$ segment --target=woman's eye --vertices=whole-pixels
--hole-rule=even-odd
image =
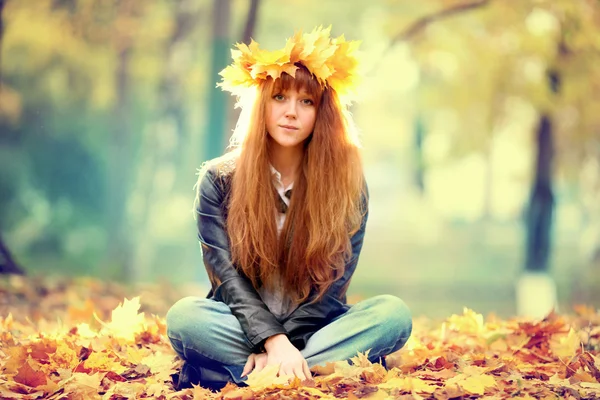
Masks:
[[[315,103],[310,99],[303,99],[302,102],[305,105],[312,105]]]
[[[277,95],[273,96],[274,99],[280,101],[284,99],[284,96],[280,94],[275,94]]]

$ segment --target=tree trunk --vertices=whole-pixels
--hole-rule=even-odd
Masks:
[[[551,117],[546,113],[542,113],[539,120],[536,138],[536,157],[535,172],[526,219],[526,251],[525,270],[531,272],[547,272],[549,268],[548,262],[551,250],[551,240],[554,209],[554,198],[552,186],[552,175],[554,155],[554,142],[553,123]],[[559,73],[551,67],[547,73],[547,80],[550,91],[555,95],[559,94],[561,81]]]
[[[3,88],[2,79],[2,45],[4,42],[4,28],[5,30],[4,21],[4,7],[6,4],[6,0],[0,0],[0,92]]]
[[[526,257],[525,270],[532,272],[544,272],[548,270],[548,263],[551,247],[551,232],[554,208],[554,199],[552,187],[552,169],[554,148],[553,147],[553,126],[550,117],[546,114],[542,114],[539,123],[536,142],[537,156],[534,179],[531,192],[529,205],[526,216]]]
[[[228,111],[228,95],[218,88],[211,84],[212,88],[209,96],[208,125],[208,129],[205,135],[206,144],[204,153],[206,160],[214,158],[222,154],[225,148],[226,127]],[[211,73],[209,81],[216,84],[220,79],[219,72],[227,65],[229,58],[230,39],[229,38],[229,25],[231,14],[231,0],[214,0],[213,36],[212,41]]]
[[[0,264],[0,274],[15,274],[24,275],[25,273],[23,269],[15,262],[10,252],[1,235],[0,236],[0,257],[1,255]]]
[[[249,8],[243,35],[242,36],[242,43],[249,44],[254,35],[257,23],[258,10],[260,5],[260,0],[252,0]],[[227,132],[232,132],[235,127],[241,111],[239,108],[235,108],[236,99],[232,96],[229,96],[228,107],[229,115],[227,123],[226,121]]]
[[[109,145],[108,188],[107,194],[108,216],[108,259],[111,267],[123,280],[129,280],[134,276],[131,267],[131,254],[129,220],[127,213],[127,208],[133,160],[132,137],[131,125],[129,75],[128,70],[132,52],[129,42],[119,52],[119,58],[116,71],[117,99],[114,110],[115,122]]]
[[[423,143],[425,136],[425,128],[422,115],[418,114],[413,128],[414,136],[414,182],[420,196],[425,194],[425,184],[424,179],[425,169],[423,151]]]
[[[147,279],[151,276],[153,263],[159,250],[157,240],[149,229],[150,216],[154,212],[158,212],[172,194],[172,190],[177,186],[178,180],[174,179],[170,187],[157,187],[154,177],[159,171],[170,168],[176,171],[181,171],[188,157],[183,156],[187,150],[184,145],[187,141],[187,130],[184,106],[183,102],[182,83],[186,68],[178,58],[180,46],[193,30],[197,20],[199,12],[191,11],[186,7],[185,0],[172,1],[175,17],[175,29],[163,49],[164,68],[158,88],[159,103],[155,115],[144,135],[141,153],[142,160],[135,190],[139,193],[143,193],[143,203],[136,208],[135,222],[136,230],[144,233],[145,239],[135,244],[133,261],[133,268],[136,281]],[[164,146],[159,136],[165,128],[175,131],[176,146]],[[177,173],[178,177],[189,184],[190,175]]]
[[[23,275],[24,271],[14,260],[10,252],[1,235],[1,229],[0,232],[0,274],[18,274]],[[3,12],[6,1],[4,0],[0,0],[0,57],[2,53],[2,48],[4,33],[4,19]],[[0,59],[0,92],[2,89],[3,84],[2,73],[2,60]]]
[[[260,0],[251,0],[243,36],[242,41],[244,43],[249,44],[254,34],[255,29],[257,20],[257,17]]]
[[[0,0],[0,90],[2,90],[2,61],[1,56],[2,52],[2,48],[4,33],[5,26],[4,23],[3,15],[3,11],[6,1],[7,0]]]

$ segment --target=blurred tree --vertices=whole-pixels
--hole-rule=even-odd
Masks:
[[[9,2],[6,9],[10,16],[3,55],[6,62],[5,77],[23,98],[23,117],[20,122],[4,131],[2,148],[10,158],[21,158],[11,169],[14,199],[10,214],[16,229],[29,222],[28,238],[22,242],[30,252],[42,256],[46,253],[63,256],[67,248],[80,253],[82,248],[99,248],[105,236],[76,239],[77,231],[85,231],[104,224],[109,231],[110,251],[122,264],[114,268],[127,275],[124,263],[128,256],[126,206],[131,170],[135,156],[132,141],[135,136],[131,89],[128,73],[132,55],[132,32],[137,31],[134,22],[141,14],[128,2],[119,2],[119,11],[97,1],[57,1],[43,0],[33,9],[23,2]],[[34,24],[32,29],[23,28],[28,23]],[[106,68],[107,63],[115,68]]]
[[[257,20],[258,11],[260,3],[260,0],[251,0],[250,3],[242,40],[242,44],[243,43],[249,44],[251,39],[253,36],[255,31]]]
[[[258,13],[261,2],[260,0],[252,0],[249,5],[243,32],[241,42],[249,45],[255,34],[256,28],[257,27]],[[239,117],[241,110],[240,108],[235,108],[236,100],[234,96],[228,96],[228,105],[229,115],[226,132],[224,132],[225,141],[227,141],[229,134],[228,133],[233,131]]]
[[[9,273],[14,274],[24,274],[24,270],[17,264],[2,236],[3,229],[2,218],[0,218],[0,274],[5,274]],[[4,115],[4,108],[2,105],[4,102],[3,90],[4,91],[2,75],[2,57],[1,59],[4,28],[3,17],[3,12],[5,4],[5,0],[0,0],[0,115]],[[0,184],[0,193],[2,193],[0,200],[0,205],[5,205],[9,199],[4,197],[9,191],[4,189],[4,184]]]
[[[24,274],[24,270],[18,265],[4,240],[2,233],[5,226],[2,210],[5,207],[0,207],[0,274]],[[11,116],[7,112],[7,107],[6,103],[10,100],[6,94],[3,81],[2,55],[2,49],[4,33],[4,16],[3,12],[5,4],[5,0],[0,0],[0,117],[6,118]],[[7,179],[0,179],[0,206],[6,206],[12,199],[14,192],[10,187]],[[1,173],[1,177],[6,178],[5,173]],[[0,122],[0,127],[3,125]]]
[[[125,280],[131,280],[135,275],[132,265],[132,243],[130,221],[127,215],[127,209],[136,153],[134,145],[135,133],[132,128],[132,84],[130,74],[131,62],[135,37],[135,33],[139,28],[139,17],[143,7],[133,0],[125,0],[117,3],[112,23],[114,27],[113,33],[110,38],[110,42],[117,54],[117,63],[115,71],[115,84],[116,100],[113,107],[114,124],[111,130],[108,145],[108,167],[106,199],[107,209],[107,232],[108,236],[107,261],[121,271]]]
[[[3,239],[0,230],[0,274],[17,274],[24,275],[24,270],[17,264],[8,248]]]
[[[570,130],[559,134],[562,166],[565,171],[576,172],[578,164],[582,159],[579,155],[586,150],[592,127],[599,119],[594,117],[598,95],[592,89],[597,79],[592,67],[598,56],[598,34],[593,27],[598,18],[597,7],[589,0],[524,2],[510,5],[498,2],[442,0],[437,2],[442,11],[434,8],[434,2],[424,3],[414,14],[429,12],[426,16],[417,18],[415,23],[405,22],[411,17],[394,11],[399,1],[390,0],[390,26],[409,25],[403,31],[389,28],[390,46],[397,42],[410,39],[412,54],[417,60],[428,79],[420,89],[420,107],[427,117],[432,117],[437,110],[454,110],[459,126],[448,133],[453,136],[453,156],[461,157],[472,152],[491,152],[492,137],[507,124],[509,102],[519,99],[538,110],[540,114],[546,111],[561,114],[574,109],[580,110],[582,117],[575,120],[589,123],[584,129]],[[545,78],[549,74],[561,79],[565,92],[558,98]],[[568,137],[577,139],[569,144],[561,142]],[[565,29],[561,40],[559,27],[564,25]],[[593,85],[585,84],[591,76]]]
[[[50,57],[55,42],[64,39],[55,29],[65,16],[60,12],[52,19],[53,9],[48,1],[37,4],[39,8],[31,16],[24,2],[5,2],[3,8],[2,63],[2,89],[0,93],[0,110],[4,118],[0,118],[0,146],[1,196],[0,219],[4,234],[25,225],[30,239],[28,245],[34,246],[44,242],[54,248],[58,246],[55,240],[65,221],[73,217],[70,206],[75,199],[91,207],[85,207],[86,212],[98,203],[85,203],[89,199],[86,185],[78,186],[82,181],[97,177],[85,169],[88,152],[77,152],[78,168],[69,163],[69,157],[57,157],[58,154],[70,154],[71,149],[80,149],[78,141],[68,142],[65,138],[78,129],[76,123],[61,126],[66,102],[52,90],[63,85],[74,85],[80,78],[74,68],[65,67],[64,60],[70,56],[64,50]],[[50,213],[49,221],[36,215],[42,204],[53,206],[54,213]],[[18,27],[25,20],[34,24],[33,30],[23,30]],[[50,93],[54,102],[50,105],[42,99]],[[36,28],[45,31],[43,35],[36,36]],[[56,136],[47,135],[48,131],[59,132]],[[74,97],[80,94],[73,90]],[[29,41],[32,36],[38,40]],[[12,244],[18,241],[8,239]],[[52,150],[60,150],[56,155]],[[61,206],[64,212],[57,211]],[[29,75],[32,70],[38,72]],[[36,46],[41,45],[38,52]]]
[[[395,46],[399,43],[408,42],[416,38],[431,24],[439,22],[485,6],[489,3],[489,0],[475,0],[468,2],[457,2],[453,0],[442,0],[440,9],[431,10],[430,6],[432,3],[420,5],[415,13],[424,14],[415,19],[411,23],[406,24],[407,15],[407,11],[390,13],[392,22],[392,25],[408,25],[397,32],[395,29],[389,31],[391,37],[382,56],[384,56]],[[425,174],[426,162],[423,152],[423,144],[427,130],[425,119],[426,114],[420,109],[416,111],[415,120],[413,124],[413,144],[414,154],[413,159],[414,183],[417,190],[421,195],[425,193]],[[423,82],[431,80],[431,73],[425,68],[421,75]],[[406,7],[406,4],[401,4],[396,0],[388,0],[387,4],[392,7],[397,6]],[[419,97],[419,103],[423,103],[423,101],[417,92],[417,97]]]
[[[6,0],[0,0],[0,89],[1,91],[2,79],[2,59],[1,54],[2,56],[1,48],[2,44],[2,40],[4,32],[3,12]]]
[[[184,88],[186,76],[189,72],[191,62],[189,40],[195,33],[197,23],[204,9],[189,0],[176,0],[167,3],[167,12],[161,17],[173,22],[170,33],[162,45],[160,57],[163,61],[157,89],[157,103],[142,140],[137,178],[135,188],[137,206],[132,216],[137,232],[144,232],[145,239],[133,245],[134,256],[133,269],[137,282],[152,277],[151,270],[153,263],[160,251],[160,244],[151,228],[154,221],[171,199],[179,176],[182,181],[189,182],[189,175],[175,173],[185,168],[185,144],[189,142]]]
[[[600,122],[598,87],[600,80],[600,70],[596,67],[600,61],[599,20],[598,3],[590,0],[531,1],[515,3],[493,2],[459,2],[452,0],[440,0],[439,5],[453,12],[432,11],[400,33],[391,34],[390,45],[400,40],[411,38],[411,51],[427,75],[434,77],[421,87],[423,101],[420,105],[422,112],[434,116],[438,110],[452,110],[457,117],[457,125],[445,133],[453,137],[453,158],[476,152],[485,154],[488,161],[488,179],[493,176],[491,163],[495,136],[513,123],[509,118],[516,114],[515,103],[520,104],[520,115],[536,115],[537,124],[531,124],[531,130],[535,132],[532,149],[535,161],[530,181],[530,197],[524,221],[526,232],[524,269],[530,271],[547,271],[551,245],[552,222],[554,210],[553,177],[559,170],[568,180],[575,181],[579,169],[589,156],[599,157],[588,150],[598,139],[597,133]],[[479,7],[474,13],[462,13],[455,18],[440,20],[440,15],[453,15],[455,10],[473,9],[486,3],[488,7]],[[488,181],[485,198],[490,199],[492,185]]]
[[[423,143],[425,135],[425,126],[422,115],[418,114],[416,117],[413,129],[414,133],[414,154],[415,159],[414,164],[414,175],[415,185],[418,191],[421,196],[425,191],[425,166],[423,150]]]
[[[553,181],[552,177],[554,168],[554,129],[551,115],[545,112],[540,115],[535,140],[535,167],[529,202],[525,218],[526,228],[525,271],[542,272],[547,271],[551,248],[551,241],[552,223],[554,211],[554,196],[552,186]],[[548,71],[548,78],[552,93],[559,94],[559,77],[555,71]]]
[[[230,36],[231,0],[213,0],[213,22],[210,82],[216,82],[220,81],[218,73],[229,63]],[[217,157],[222,154],[225,148],[226,125],[228,112],[228,95],[215,86],[210,88],[208,107],[209,107],[207,132],[205,136],[206,140],[205,155],[204,159],[207,160]]]

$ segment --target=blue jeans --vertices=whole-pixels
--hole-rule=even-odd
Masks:
[[[380,295],[359,302],[312,335],[301,353],[310,367],[336,361],[346,360],[370,349],[369,358],[373,362],[401,348],[409,338],[412,328],[412,319],[410,311],[403,301],[391,295]],[[174,349],[181,358],[192,362],[196,353],[220,364],[230,373],[234,382],[239,383],[245,381],[240,376],[252,348],[237,319],[226,304],[215,300],[197,297],[186,297],[174,304],[166,315],[168,336]]]

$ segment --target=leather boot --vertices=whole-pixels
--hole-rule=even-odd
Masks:
[[[225,368],[211,368],[207,366],[202,366],[194,365],[186,361],[183,366],[178,378],[176,388],[178,391],[186,388],[190,388],[194,385],[200,385],[201,387],[209,389],[213,391],[220,391],[228,382],[233,381],[230,374]]]

